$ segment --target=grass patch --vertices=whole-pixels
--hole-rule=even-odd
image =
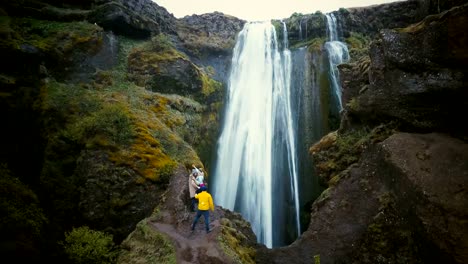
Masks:
[[[173,244],[166,236],[158,232],[148,224],[147,220],[142,220],[137,226],[135,230],[121,243],[122,251],[118,258],[117,263],[147,263],[176,264],[176,252]]]
[[[243,234],[236,229],[234,224],[230,220],[226,218],[222,218],[220,222],[221,222],[221,235],[217,237],[218,240],[225,254],[231,258],[235,263],[243,264],[250,263],[255,263],[255,249],[251,247],[247,247],[242,243],[248,239]]]
[[[326,41],[326,38],[324,37],[318,37],[320,38],[315,38],[302,41],[296,43],[289,48],[292,49],[296,49],[302,47],[308,47],[308,49],[310,52],[322,49],[323,45]]]
[[[118,254],[118,250],[113,241],[112,235],[103,232],[90,229],[86,226],[75,228],[72,231],[65,233],[65,240],[62,244],[65,252],[74,263],[82,264],[89,263],[96,263],[109,264],[114,263]]]
[[[394,134],[398,124],[392,123],[387,124],[383,124],[372,129],[365,128],[349,131],[346,133],[338,134],[334,137],[325,137],[310,149],[310,152],[314,160],[314,163],[319,176],[327,181],[329,185],[334,185],[339,179],[338,175],[351,165],[359,161],[362,151],[370,144],[374,144],[382,141]]]
[[[369,49],[372,39],[368,36],[365,35],[361,33],[354,32],[350,32],[350,36],[349,37],[345,39],[346,45],[347,44],[351,60],[353,61],[357,61],[363,59],[361,58],[367,57],[369,53]]]
[[[13,38],[17,45],[24,44],[29,44],[46,52],[46,53],[59,54],[67,53],[84,44],[89,47],[93,47],[96,52],[103,39],[96,34],[103,31],[99,26],[84,21],[74,22],[60,22],[27,18],[12,18],[11,23],[11,27],[14,31]]]

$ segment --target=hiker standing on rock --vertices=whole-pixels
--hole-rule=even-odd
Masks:
[[[198,210],[195,218],[192,224],[191,230],[194,231],[196,225],[199,219],[202,215],[204,216],[206,233],[212,232],[211,231],[209,227],[209,210],[214,211],[214,205],[212,197],[207,191],[207,188],[204,186],[200,188],[201,192],[195,195],[195,198],[198,199]]]
[[[193,213],[195,210],[196,200],[195,195],[197,191],[200,187],[197,185],[195,177],[196,177],[195,173],[191,173],[189,176],[189,180],[188,182],[189,186],[189,190],[191,201],[191,205],[190,209]]]

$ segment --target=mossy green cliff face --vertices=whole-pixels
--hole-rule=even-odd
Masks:
[[[462,26],[466,20],[466,5],[406,27],[431,11],[404,13],[402,20],[392,19],[400,8],[415,5],[414,1],[386,6],[338,11],[350,26],[341,29],[353,59],[348,65],[341,65],[344,106],[340,127],[311,148],[311,155],[325,190],[311,207],[310,226],[292,246],[271,250],[257,244],[249,225],[237,215],[217,207],[214,213],[214,231],[206,237],[210,247],[194,247],[188,254],[177,247],[178,234],[186,234],[191,221],[186,176],[192,163],[209,169],[211,152],[217,137],[230,53],[237,33],[245,22],[219,13],[176,19],[165,10],[148,0],[120,1],[70,1],[12,1],[2,4],[0,11],[0,53],[4,59],[0,66],[0,104],[2,131],[0,154],[2,189],[2,253],[20,262],[46,260],[64,262],[68,258],[59,242],[74,227],[87,226],[113,235],[114,242],[121,246],[120,262],[165,262],[202,260],[225,263],[311,263],[319,258],[322,263],[425,263],[435,260],[442,263],[467,263],[466,190],[466,130],[461,126],[466,107],[466,67],[456,66],[466,64],[466,40]],[[287,23],[293,49],[306,46],[309,53],[321,53],[325,38],[323,14],[317,13],[312,15],[295,14]],[[429,9],[448,6],[430,1]],[[376,31],[397,25],[402,29]],[[330,121],[328,129],[337,128],[337,122]],[[208,249],[216,249],[215,256],[205,254]],[[359,23],[373,17],[372,24]],[[419,135],[414,132],[440,132]],[[167,226],[177,231],[168,232]]]
[[[176,19],[150,1],[137,1],[111,1],[69,2],[65,3],[25,1],[22,6],[12,3],[2,6],[0,21],[0,52],[5,61],[0,66],[0,89],[1,111],[8,114],[1,120],[5,124],[0,163],[9,169],[11,177],[2,177],[13,189],[15,180],[30,185],[35,212],[31,217],[36,230],[27,245],[28,249],[1,248],[5,254],[17,257],[21,260],[51,259],[64,260],[63,249],[58,242],[62,240],[65,233],[74,227],[85,226],[112,234],[115,243],[121,243],[140,221],[151,214],[178,167],[188,173],[191,164],[203,166],[208,172],[211,153],[216,140],[224,90],[223,84],[213,79],[215,68],[196,64],[182,51],[177,48],[181,46],[174,27]],[[3,237],[2,244],[13,244],[23,240],[13,235]],[[18,226],[11,229],[21,232],[24,219],[17,218]],[[13,203],[9,187],[2,193]],[[15,223],[7,215],[4,223]]]

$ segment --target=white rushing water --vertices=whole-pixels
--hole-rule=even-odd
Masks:
[[[294,127],[291,110],[290,95],[291,67],[291,56],[288,49],[279,50],[275,29],[270,22],[252,22],[246,24],[240,33],[233,52],[232,65],[228,87],[228,94],[225,117],[218,145],[218,151],[213,184],[213,193],[217,204],[229,209],[240,212],[251,224],[259,242],[263,243],[270,248],[274,246],[273,224],[287,213],[286,208],[274,208],[273,199],[293,200],[297,229],[296,236],[300,235],[297,166]],[[275,165],[282,162],[288,163],[282,166],[286,168],[290,190],[288,195],[293,197],[278,197],[279,193],[273,193],[276,182],[284,181],[285,175],[276,169]],[[287,32],[284,31],[283,47],[287,47]],[[284,151],[277,151],[277,148],[286,149],[286,159]],[[274,232],[280,232],[276,227]],[[284,189],[289,187],[280,186]]]
[[[349,54],[348,49],[346,44],[340,41],[339,42],[338,34],[336,17],[330,13],[326,14],[327,22],[327,26],[328,40],[325,44],[325,48],[328,52],[330,67],[330,80],[333,91],[339,103],[339,110],[342,110],[341,94],[341,88],[339,76],[339,71],[337,67],[340,64],[349,60]]]

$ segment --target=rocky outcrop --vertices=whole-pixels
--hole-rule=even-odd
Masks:
[[[468,226],[464,220],[467,216],[468,194],[464,187],[468,182],[467,172],[468,168],[468,144],[441,134],[411,134],[401,133],[394,135],[373,147],[369,147],[361,157],[361,162],[341,173],[332,185],[313,204],[310,224],[308,230],[292,245],[266,253],[259,253],[260,263],[312,263],[316,257],[323,263],[426,263],[430,262],[463,263],[467,261],[466,249],[468,244],[467,230]]]
[[[4,136],[1,140],[0,161],[22,182],[28,185],[38,198],[44,218],[30,249],[2,249],[5,255],[32,252],[31,258],[45,260],[56,259],[63,263],[63,250],[57,242],[63,238],[65,232],[75,227],[86,225],[95,230],[105,231],[114,236],[114,242],[119,243],[160,203],[160,196],[178,166],[186,164],[203,164],[194,147],[210,152],[218,124],[217,116],[223,96],[221,84],[213,80],[206,72],[173,46],[175,19],[151,1],[43,1],[23,1],[10,3],[2,3],[0,26],[0,54],[5,60],[0,65],[0,98]],[[23,238],[8,238],[8,243],[23,242]],[[155,77],[149,82],[140,82],[148,76]],[[169,47],[170,53],[159,50]],[[21,219],[17,224],[22,225],[25,220]]]
[[[210,69],[213,78],[227,84],[227,78],[229,74],[229,70],[231,61],[231,55],[236,41],[237,35],[242,29],[246,21],[218,12],[199,15],[186,16],[179,21],[177,25],[177,34],[180,41],[178,48],[187,53],[194,62]]]
[[[463,263],[467,261],[467,215],[468,193],[464,187],[468,182],[468,146],[466,142],[467,131],[460,122],[466,114],[467,101],[466,56],[467,45],[462,25],[466,24],[466,4],[429,17],[420,22],[401,29],[383,29],[372,46],[370,59],[364,57],[352,64],[340,65],[345,109],[340,129],[328,135],[310,149],[316,171],[328,189],[313,203],[310,224],[307,230],[290,246],[271,250],[263,249],[258,252],[259,263],[360,263],[427,263],[431,262]]]
[[[425,9],[421,2],[417,0],[413,0],[409,1],[402,1],[384,4],[355,8],[342,9],[331,12],[336,16],[338,25],[342,33],[345,38],[349,36],[350,32],[358,32],[365,35],[374,36],[382,29],[388,29],[405,27],[411,24],[419,21],[429,14]]]
[[[188,171],[183,167],[178,167],[168,187],[161,199],[161,202],[152,215],[139,223],[137,228],[122,244],[123,249],[117,263],[133,263],[142,258],[150,258],[158,263],[174,262],[181,263],[255,263],[255,249],[260,246],[255,242],[256,238],[249,223],[244,220],[240,214],[231,212],[216,205],[214,212],[210,212],[210,223],[211,233],[206,235],[202,217],[193,232],[190,231],[192,222],[196,213],[188,211],[190,203],[188,185]],[[161,243],[161,239],[148,239],[153,236],[163,236],[167,242]],[[172,248],[160,253],[166,247]],[[167,260],[168,256],[173,260]]]
[[[431,14],[437,14],[459,5],[465,4],[467,0],[442,1],[418,0],[411,0],[407,1],[398,1],[382,4],[361,7],[343,8],[330,12],[337,18],[337,25],[338,35],[343,41],[352,36],[352,33],[358,33],[366,36],[375,37],[381,29],[386,29],[403,28],[409,25],[420,21],[427,16]],[[326,30],[326,15],[318,11],[316,13],[310,14],[305,14],[295,13],[288,18],[283,20],[286,23],[288,31],[288,37],[291,46],[308,44],[307,42],[315,38],[325,38],[327,33]],[[277,30],[279,35],[282,34],[281,30]]]
[[[362,34],[366,36],[375,36],[381,29],[406,27],[410,24],[418,22],[430,13],[424,4],[417,0],[410,0],[356,8],[341,8],[330,13],[336,17],[337,23],[338,36],[344,40],[351,36],[352,32]],[[312,39],[317,38],[326,38],[327,34],[327,21],[325,15],[318,11],[313,14],[300,14],[296,13],[283,21],[287,24],[288,34],[288,38],[292,46],[302,43],[303,45]]]
[[[124,35],[136,38],[146,38],[161,32],[175,34],[175,23],[176,19],[164,8],[159,6],[151,0],[134,0],[130,1],[116,0],[98,0],[76,1],[71,0],[65,1],[45,0],[47,1],[36,1],[29,0],[19,2],[11,1],[2,5],[2,7],[9,15],[23,16],[28,15],[37,19],[46,19],[66,22],[87,20],[92,23],[96,23],[106,31],[112,31],[117,34]]]
[[[443,131],[466,135],[467,131],[463,124],[458,121],[464,118],[468,104],[466,86],[468,82],[466,69],[468,65],[467,42],[464,25],[468,18],[468,5],[453,8],[439,15],[430,16],[421,22],[400,30],[384,30],[373,44],[371,50],[371,62],[369,74],[370,85],[366,91],[354,99],[349,108],[350,116],[355,117],[366,123],[375,123],[393,119],[399,120],[407,127],[428,131]]]
[[[121,1],[108,1],[105,3],[94,8],[88,18],[90,22],[96,23],[106,30],[110,30],[115,33],[138,38],[147,38],[151,36],[162,32],[174,34],[175,30],[174,25],[176,20],[172,15],[168,13],[166,9],[149,0],[143,0]]]
[[[201,71],[185,56],[172,48],[167,50],[136,50],[129,55],[129,71],[132,75],[132,79],[138,84],[156,92],[169,93],[176,93],[182,95],[191,95],[201,93],[203,85],[201,78]]]
[[[179,36],[189,50],[195,53],[200,53],[205,55],[212,54],[216,55],[223,54],[231,54],[233,47],[234,47],[237,35],[244,25],[245,21],[219,12],[214,12],[201,15],[186,16],[180,20],[186,24],[184,26],[180,25],[179,32]]]
[[[157,200],[164,190],[151,182],[148,181],[140,183],[138,181],[139,176],[138,172],[126,166],[115,166],[108,158],[105,152],[95,150],[82,152],[79,162],[77,163],[74,182],[78,187],[79,202],[78,208],[85,222],[94,229],[101,230],[112,233],[116,241],[121,241],[127,237],[135,228],[137,223],[147,216],[151,214],[154,208],[157,204]]]

